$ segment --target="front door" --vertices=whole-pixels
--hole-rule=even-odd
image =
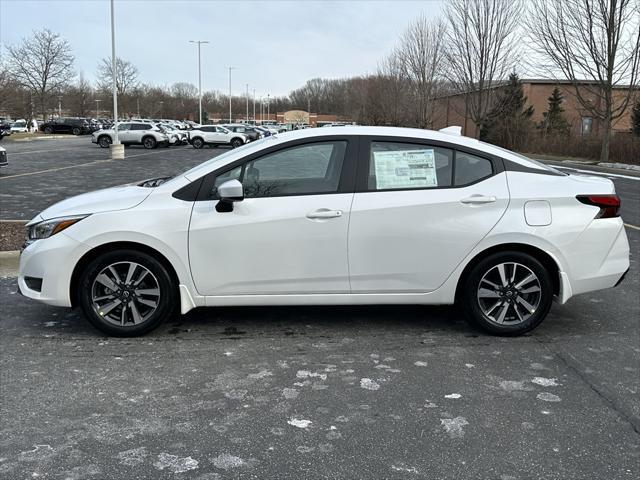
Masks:
[[[353,142],[340,139],[286,146],[222,169],[204,179],[205,198],[194,203],[189,234],[189,255],[192,274],[198,293],[209,296],[226,295],[349,293],[347,235],[350,205],[353,198],[353,176],[341,173],[353,165]],[[217,186],[230,179],[237,179],[243,184],[245,199],[235,203],[232,212],[216,212]]]
[[[411,143],[407,142],[371,141],[364,142],[360,165],[365,174],[359,181],[359,187],[353,201],[349,233],[349,246],[351,285],[353,293],[369,293],[430,292],[440,287],[457,266],[498,222],[508,205],[509,197],[505,173],[498,173],[499,166],[491,160],[452,149],[425,144]]]

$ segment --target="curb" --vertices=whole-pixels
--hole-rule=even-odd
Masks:
[[[0,278],[18,277],[19,263],[20,251],[4,251],[0,252]]]

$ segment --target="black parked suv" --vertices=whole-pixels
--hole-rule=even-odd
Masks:
[[[8,121],[4,120],[0,120],[0,139],[1,141],[3,137],[11,135],[11,125]]]
[[[47,134],[56,133],[70,133],[74,135],[88,134],[93,132],[88,121],[82,118],[68,118],[62,117],[51,121],[42,123],[40,126],[40,130]]]

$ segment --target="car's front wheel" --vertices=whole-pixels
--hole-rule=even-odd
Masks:
[[[73,135],[78,136],[81,134],[81,130],[78,128],[73,128],[72,133]]]
[[[235,149],[243,145],[245,143],[239,138],[233,138],[231,142],[231,147]]]
[[[79,302],[85,315],[91,324],[99,330],[109,335],[124,337],[142,335],[154,329],[172,315],[177,297],[177,288],[169,273],[162,263],[148,254],[133,250],[118,250],[104,253],[90,263],[81,275],[79,285]]]
[[[110,137],[106,135],[99,136],[98,143],[101,148],[109,148],[112,142]]]
[[[50,127],[45,127],[43,131],[44,131],[45,134],[51,134],[53,133],[53,129]]]
[[[459,299],[468,319],[482,328],[494,334],[509,336],[521,335],[536,328],[545,318],[550,309],[554,292],[553,283],[549,272],[541,262],[532,256],[521,252],[499,252],[486,257],[474,266],[467,276],[463,284]]]
[[[204,140],[198,137],[193,139],[192,144],[194,148],[199,149],[203,148],[204,144]]]

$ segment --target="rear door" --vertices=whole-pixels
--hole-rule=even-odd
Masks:
[[[276,295],[331,293],[349,293],[349,283],[347,251],[347,235],[351,202],[353,197],[356,141],[342,137],[302,142],[292,142],[249,157],[205,177],[192,213],[189,234],[189,258],[193,279],[199,293],[207,296],[226,295]],[[233,211],[220,212],[216,210],[218,186],[229,179],[237,179],[243,184],[245,199],[233,204]]]
[[[446,145],[411,139],[384,139],[368,138],[361,143],[358,170],[358,184],[352,207],[349,231],[349,256],[351,288],[353,293],[414,292],[427,292],[437,289],[482,238],[488,234],[506,210],[509,200],[506,178],[500,160],[481,156]]]

